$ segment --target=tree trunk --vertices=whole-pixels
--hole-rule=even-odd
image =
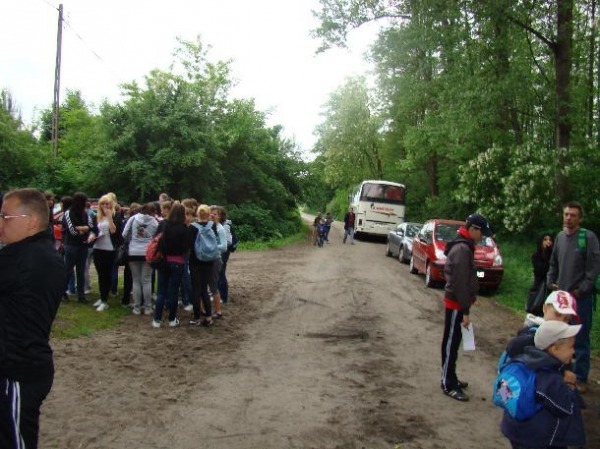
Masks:
[[[567,151],[569,149],[572,126],[571,117],[571,108],[570,85],[572,58],[573,10],[573,0],[557,0],[557,39],[555,48],[556,100],[557,113],[556,122],[556,147],[558,151],[556,177],[556,192],[561,205],[569,195],[569,188],[567,180],[563,172]]]
[[[591,23],[589,48],[588,59],[588,90],[587,109],[588,117],[587,136],[590,143],[593,143],[594,115],[594,70],[596,34],[596,19],[595,15],[596,7],[596,0],[592,0],[591,5],[590,21]]]
[[[428,188],[429,194],[431,198],[437,198],[439,194],[438,179],[438,159],[437,152],[434,151],[429,157],[427,161],[426,167],[426,171],[428,175]]]

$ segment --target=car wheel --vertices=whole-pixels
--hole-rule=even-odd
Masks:
[[[391,257],[392,255],[392,253],[390,249],[390,245],[389,240],[386,245],[386,253],[385,253],[387,257]]]
[[[431,265],[427,262],[425,273],[425,283],[426,287],[431,288],[435,287],[436,283],[432,278],[431,271]]]
[[[414,257],[415,256],[411,257],[409,264],[409,272],[412,274],[417,274],[418,272],[414,265]]]
[[[406,263],[405,253],[404,248],[404,246],[400,246],[399,250],[398,257],[400,263]]]

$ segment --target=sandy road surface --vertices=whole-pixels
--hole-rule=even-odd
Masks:
[[[460,403],[443,395],[439,387],[440,340],[444,322],[440,291],[423,288],[423,278],[408,274],[408,267],[384,256],[384,244],[370,242],[343,245],[341,225],[337,222],[331,233],[331,243],[320,249],[304,242],[281,250],[235,253],[230,261],[231,302],[226,306],[224,319],[211,329],[189,327],[184,319],[180,328],[151,329],[149,317],[129,316],[120,328],[75,340],[54,342],[57,370],[54,388],[42,411],[40,448],[176,448],[316,448],[489,449],[510,447],[497,430],[500,413],[488,401],[496,361],[502,345],[521,323],[519,318],[494,304],[492,298],[483,298],[472,314],[479,350],[459,356],[459,377],[469,382],[470,403]],[[598,448],[597,387],[587,397],[590,407],[585,416],[595,433],[588,448]]]

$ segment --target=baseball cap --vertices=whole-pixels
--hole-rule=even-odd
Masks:
[[[539,349],[544,350],[559,340],[575,336],[581,330],[581,325],[569,325],[560,321],[546,321],[540,325],[534,336],[534,340],[535,346]]]
[[[551,304],[557,312],[564,315],[566,314],[577,315],[576,310],[576,301],[574,297],[569,293],[561,290],[557,290],[550,293],[550,294],[545,301],[545,304]]]
[[[470,214],[465,221],[468,224],[473,225],[481,229],[483,235],[488,237],[492,236],[492,232],[489,226],[488,220],[483,216],[479,214]]]

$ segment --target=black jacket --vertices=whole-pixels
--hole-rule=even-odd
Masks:
[[[478,292],[479,286],[474,267],[474,243],[472,239],[466,238],[463,234],[467,233],[461,230],[455,239],[448,243],[445,250],[445,254],[447,257],[444,267],[444,273],[446,281],[445,288],[445,298],[451,301],[458,303],[461,311],[465,314],[469,314],[471,305],[474,301]]]
[[[50,330],[61,300],[66,282],[66,270],[62,259],[54,248],[50,234],[46,230],[21,241],[6,246],[0,250],[0,377],[20,381],[32,381],[53,376],[54,371],[52,353],[49,343]]]

